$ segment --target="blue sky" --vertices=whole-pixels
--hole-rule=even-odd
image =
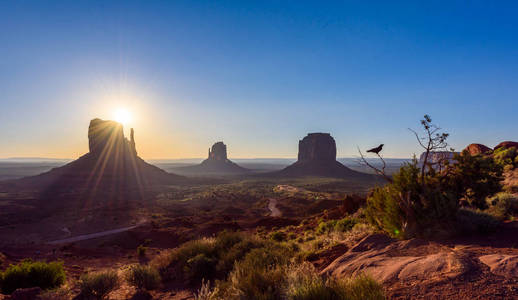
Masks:
[[[34,156],[75,158],[87,151],[87,125],[93,117],[112,118],[115,109],[122,107],[132,112],[133,120],[126,125],[135,127],[138,151],[145,158],[180,158],[205,156],[209,146],[220,139],[226,142],[231,157],[296,157],[298,140],[310,132],[329,132],[336,138],[339,156],[354,156],[357,147],[366,148],[386,143],[385,155],[389,157],[408,157],[420,151],[408,127],[417,128],[419,120],[426,112],[451,135],[450,143],[457,150],[475,141],[492,146],[503,140],[518,140],[515,120],[518,112],[518,3],[511,1],[360,1],[354,2],[250,1],[1,1],[0,9],[0,157]]]

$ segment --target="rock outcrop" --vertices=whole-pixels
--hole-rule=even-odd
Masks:
[[[136,147],[134,139],[134,129],[131,128],[129,141],[124,137],[123,126],[117,122],[109,120],[102,120],[97,118],[90,121],[88,132],[89,148],[90,153],[97,156],[114,151],[123,152],[129,151],[129,153],[136,155]]]
[[[474,156],[475,155],[480,155],[487,154],[493,151],[492,150],[492,149],[482,144],[473,143],[473,144],[468,145],[462,152],[466,151],[470,153],[470,155]]]
[[[217,142],[210,148],[209,149],[208,159],[211,160],[225,161],[228,159],[227,156],[227,149],[226,145],[222,142]]]
[[[500,143],[496,146],[495,146],[494,150],[496,150],[500,148],[502,148],[506,149],[514,147],[518,149],[518,142],[510,141],[505,141]]]
[[[311,133],[299,141],[298,161],[336,161],[336,144],[334,138],[328,133]]]
[[[148,187],[156,185],[181,183],[186,181],[184,177],[168,173],[154,166],[147,163],[137,155],[133,129],[131,129],[130,140],[125,138],[122,125],[113,121],[106,121],[99,119],[93,119],[88,127],[89,152],[71,163],[36,176],[28,177],[15,181],[15,184],[27,185],[34,187],[50,197],[57,198],[62,194],[71,193],[80,193],[84,196],[101,199],[100,194],[123,199],[127,199],[134,196],[139,197]]]
[[[321,273],[339,278],[346,278],[366,273],[382,283],[398,281],[405,281],[432,282],[459,277],[470,266],[461,254],[456,253],[450,249],[428,242],[419,240],[395,241],[381,234],[374,234],[366,237],[326,267]],[[428,249],[432,251],[423,254],[413,253],[409,250],[417,248]]]
[[[336,160],[336,144],[334,138],[328,133],[311,133],[299,141],[299,147],[298,160],[293,164],[280,171],[264,174],[263,176],[297,177],[306,176],[332,177],[337,178],[349,178],[370,180],[377,179],[376,176],[355,171],[348,168]]]
[[[208,158],[198,165],[193,166],[183,167],[175,169],[179,174],[188,175],[204,176],[223,175],[231,175],[244,174],[250,172],[250,170],[242,167],[228,159],[227,154],[227,147],[224,143],[220,141],[215,143],[209,150],[208,154]]]

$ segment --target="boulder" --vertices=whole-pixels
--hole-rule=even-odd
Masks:
[[[518,255],[491,254],[487,255],[479,256],[479,260],[490,268],[490,271],[494,274],[507,277],[516,278],[518,275]]]
[[[454,278],[460,276],[469,266],[461,256],[449,249],[418,240],[396,241],[380,234],[376,234],[366,237],[342,255],[337,258],[323,270],[321,274],[331,275],[337,278],[347,278],[361,274],[366,274],[383,283],[398,281],[407,282],[414,280],[418,282],[431,282]],[[421,251],[413,251],[419,247],[424,253],[418,253]]]
[[[481,144],[474,143],[469,145],[462,151],[468,151],[472,156],[477,155],[486,154],[491,152],[492,150],[492,149],[482,144]]]
[[[298,161],[336,161],[336,144],[334,138],[328,133],[310,133],[305,137],[299,141]]]
[[[32,287],[34,288],[24,288],[15,290],[11,295],[11,299],[14,300],[30,300],[41,299],[39,296],[42,291],[41,288],[37,287]]]
[[[496,150],[500,148],[508,149],[509,148],[516,147],[514,148],[518,149],[518,142],[510,141],[505,141],[500,143],[496,146],[495,146],[494,150]]]

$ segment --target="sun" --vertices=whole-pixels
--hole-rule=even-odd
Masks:
[[[126,125],[130,122],[131,122],[132,117],[130,112],[126,109],[122,108],[118,108],[114,113],[114,117],[115,121],[116,121],[122,124],[122,125]]]

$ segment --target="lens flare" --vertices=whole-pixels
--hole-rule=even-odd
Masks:
[[[127,125],[130,121],[131,123],[131,114],[128,110],[123,108],[118,108],[114,113],[114,117],[115,121],[116,121],[122,124],[123,125]]]

